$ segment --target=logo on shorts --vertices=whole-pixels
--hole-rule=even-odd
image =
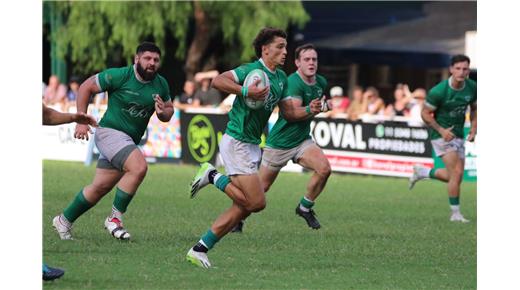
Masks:
[[[214,154],[217,145],[215,133],[214,129],[211,122],[206,116],[202,115],[196,115],[190,122],[187,129],[187,140],[189,151],[194,159],[199,163],[206,162],[210,160]]]

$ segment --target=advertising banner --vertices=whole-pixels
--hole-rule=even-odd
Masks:
[[[427,128],[421,127],[410,127],[404,122],[387,121],[380,123],[371,123],[353,122],[343,119],[333,119],[317,118],[311,122],[311,134],[318,145],[322,147],[334,171],[393,176],[409,176],[412,172],[414,164],[418,163],[433,168],[432,149]]]
[[[197,164],[205,162],[209,162],[215,164],[216,157],[218,152],[218,144],[224,133],[227,124],[228,118],[227,114],[214,114],[190,112],[191,113],[181,112],[181,135],[183,136],[182,141],[182,161],[188,163]]]
[[[76,123],[66,124],[54,126],[42,126],[43,135],[41,145],[42,158],[45,159],[57,160],[76,161],[83,161],[87,158],[88,150],[88,141],[78,139],[74,138]]]

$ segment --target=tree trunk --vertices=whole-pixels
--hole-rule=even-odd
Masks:
[[[188,52],[185,65],[186,79],[192,79],[196,73],[200,71],[202,58],[208,47],[211,37],[210,20],[207,15],[205,11],[200,7],[200,3],[197,1],[193,1],[194,8],[195,30],[194,37],[189,49]]]

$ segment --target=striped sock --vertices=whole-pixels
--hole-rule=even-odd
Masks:
[[[449,197],[450,209],[451,207],[452,212],[459,212],[460,210],[460,197],[458,196],[456,197]]]
[[[220,173],[215,176],[215,181],[214,185],[220,190],[225,193],[225,189],[227,185],[231,182],[229,177],[225,175],[221,175]]]
[[[198,243],[194,248],[195,251],[204,252],[206,252],[214,247],[214,246],[219,240],[219,239],[210,229],[202,236]]]
[[[117,210],[122,213],[125,213],[130,202],[131,202],[134,195],[132,194],[127,193],[119,188],[117,186],[116,190],[116,194],[113,203],[113,207]]]
[[[313,207],[315,203],[316,202],[312,201],[304,196],[300,201],[300,205],[299,206],[301,210],[305,212],[309,212],[312,207]]]

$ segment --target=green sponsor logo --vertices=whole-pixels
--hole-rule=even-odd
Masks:
[[[192,156],[196,161],[201,163],[209,161],[213,155],[215,151],[217,143],[214,129],[211,123],[207,117],[203,115],[196,115],[190,122],[188,126],[188,131],[187,135],[188,147],[190,152]]]
[[[376,137],[381,138],[385,136],[385,129],[383,125],[382,124],[378,124],[375,129],[375,133]]]

